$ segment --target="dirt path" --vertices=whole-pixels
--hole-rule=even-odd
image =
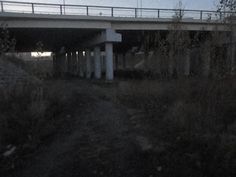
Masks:
[[[112,176],[116,177],[133,176],[137,176],[135,170],[137,167],[135,160],[132,160],[139,148],[136,143],[140,141],[132,132],[132,129],[126,109],[113,103],[113,102],[102,99],[100,94],[96,94],[98,87],[94,89],[93,85],[88,85],[81,88],[78,83],[72,86],[75,90],[76,88],[79,95],[83,94],[84,98],[88,97],[89,103],[83,108],[82,112],[79,104],[74,106],[75,112],[75,120],[73,128],[70,134],[57,137],[51,144],[41,149],[32,162],[19,172],[16,175],[20,177],[73,177]]]

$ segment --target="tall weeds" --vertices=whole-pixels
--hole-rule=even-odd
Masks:
[[[236,161],[236,134],[235,130],[236,124],[236,92],[235,77],[222,80],[202,80],[196,79],[180,80],[168,82],[150,81],[137,82],[123,84],[122,89],[119,89],[117,97],[120,103],[129,107],[142,110],[145,114],[142,119],[143,122],[148,122],[151,138],[154,142],[158,142],[157,147],[161,146],[163,150],[161,152],[157,151],[152,152],[150,157],[146,157],[152,162],[151,166],[157,162],[165,169],[162,173],[157,173],[158,176],[194,176],[215,177],[222,176],[229,177],[235,175],[235,169],[233,165]]]

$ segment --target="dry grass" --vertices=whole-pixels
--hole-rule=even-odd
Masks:
[[[125,83],[121,84],[120,88],[117,95],[119,102],[133,108],[140,109],[146,112],[145,122],[149,122],[149,135],[153,141],[163,145],[165,149],[160,152],[153,152],[145,159],[149,159],[147,163],[151,166],[157,164],[161,164],[165,171],[156,174],[159,176],[196,176],[215,177],[222,176],[229,177],[235,175],[236,153],[236,134],[235,130],[236,122],[236,82],[235,78],[220,80],[199,80],[195,79],[187,80],[180,80],[168,82],[148,81]]]
[[[53,137],[58,130],[61,123],[63,121],[61,116],[65,110],[65,106],[67,103],[61,88],[57,84],[48,88],[47,85],[31,83],[30,82],[16,85],[12,85],[1,87],[0,92],[0,113],[0,154],[0,172],[3,174],[13,170],[15,165],[18,166],[24,161],[24,156],[28,155],[36,149],[37,149],[40,144],[45,143],[49,139]],[[12,155],[7,158],[2,156],[3,152],[7,151],[7,146],[16,147],[16,152]]]

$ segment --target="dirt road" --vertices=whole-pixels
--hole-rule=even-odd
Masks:
[[[103,176],[116,177],[135,176],[135,177],[144,175],[141,166],[143,162],[138,161],[138,157],[137,154],[142,153],[142,147],[150,147],[146,139],[135,134],[134,134],[132,121],[128,118],[130,117],[129,112],[126,108],[115,104],[110,97],[112,97],[113,89],[111,84],[106,88],[102,88],[98,85],[82,81],[75,81],[73,82],[64,82],[67,92],[73,93],[78,101],[73,104],[73,108],[71,114],[67,114],[66,118],[73,120],[73,125],[70,129],[70,133],[60,134],[55,137],[50,143],[40,148],[40,149],[30,162],[26,163],[25,167],[18,171],[14,176],[25,177],[82,177]],[[64,126],[64,133],[68,127]]]

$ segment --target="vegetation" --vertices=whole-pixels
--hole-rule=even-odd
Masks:
[[[0,79],[4,81],[4,80],[8,79],[9,81],[5,83],[0,82],[0,151],[0,175],[6,174],[12,170],[24,160],[24,156],[30,154],[30,152],[36,149],[39,145],[43,143],[55,133],[61,121],[60,116],[65,109],[66,102],[62,92],[61,93],[57,84],[49,89],[46,84],[28,72],[29,70],[24,62],[14,56],[4,55],[8,52],[14,52],[15,50],[16,40],[11,37],[6,25],[3,25],[0,33],[0,54],[1,64],[6,64],[0,67],[5,67],[6,73],[0,73]],[[15,82],[14,78],[19,80],[19,82]],[[12,70],[19,70],[19,73]]]
[[[4,54],[6,52],[10,51],[14,51],[16,43],[16,39],[15,39],[11,37],[7,28],[7,25],[3,24],[1,25],[0,40],[0,55]]]
[[[177,11],[173,19],[173,23],[169,28],[169,32],[159,32],[148,31],[143,33],[143,38],[142,43],[145,56],[145,66],[150,72],[150,68],[154,68],[152,72],[156,72],[159,74],[159,78],[165,79],[166,78],[175,78],[192,77],[190,76],[198,77],[200,76],[217,78],[224,77],[230,74],[234,73],[235,67],[233,44],[233,38],[235,30],[231,24],[231,20],[229,24],[230,30],[227,32],[223,32],[219,31],[217,24],[215,27],[215,31],[211,32],[202,31],[200,32],[190,32],[184,29],[181,23],[180,23],[184,16],[184,11],[180,7],[180,11]],[[148,58],[150,51],[153,51],[156,58],[153,58],[151,63]],[[179,6],[181,7],[181,3]]]
[[[145,164],[150,168],[145,171],[154,176],[161,176],[165,177],[170,176],[181,177],[185,176],[202,177],[216,177],[221,176],[228,177],[236,175],[234,166],[236,157],[236,133],[235,135],[236,117],[235,111],[236,107],[236,91],[235,78],[221,80],[202,80],[193,79],[163,82],[155,81],[147,81],[127,83],[127,86],[119,91],[117,97],[120,103],[125,105],[130,108],[143,111],[140,122],[143,122],[142,127],[148,126],[138,131],[146,131],[146,136],[151,137],[151,141],[156,143],[155,148],[144,154],[140,153],[136,154],[137,157],[140,156],[140,163]],[[152,171],[159,166],[163,169],[159,171]]]
[[[18,166],[24,160],[24,156],[35,150],[41,144],[54,135],[63,120],[61,117],[67,107],[66,106],[67,103],[63,94],[58,87],[58,85],[51,87],[47,87],[41,84],[38,84],[34,82],[30,82],[22,84],[5,86],[0,88],[0,113],[1,111],[0,120],[0,153],[4,153],[8,148],[6,147],[16,147],[17,152],[12,155],[8,157],[0,156],[0,171],[2,175],[9,170],[13,170],[14,166]]]
[[[236,1],[234,0],[220,0],[219,7],[220,10],[226,10],[235,11],[236,9]]]

